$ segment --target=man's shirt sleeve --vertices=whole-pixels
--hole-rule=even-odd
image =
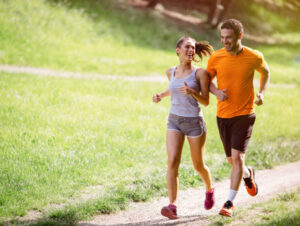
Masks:
[[[255,69],[260,72],[266,71],[268,68],[268,66],[264,58],[263,54],[258,51],[256,51],[257,57],[257,62],[256,67]]]
[[[215,75],[216,77],[217,71],[216,73],[215,62],[214,57],[215,56],[211,55],[208,61],[207,68],[207,70],[211,77],[211,79],[214,79]]]

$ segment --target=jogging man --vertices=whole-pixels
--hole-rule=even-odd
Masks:
[[[263,104],[263,99],[266,87],[270,78],[269,68],[261,53],[248,47],[242,45],[243,29],[243,25],[237,19],[230,19],[223,22],[221,28],[221,42],[225,47],[214,52],[210,57],[208,62],[207,69],[212,78],[217,77],[217,88],[212,82],[210,85],[210,91],[217,96],[218,100],[217,107],[217,121],[219,132],[228,161],[232,167],[231,173],[230,190],[227,200],[220,211],[219,214],[229,217],[233,215],[233,201],[238,191],[242,178],[244,179],[245,184],[247,191],[251,196],[255,196],[258,192],[258,188],[254,178],[254,172],[253,168],[244,166],[245,156],[246,150],[252,131],[256,116],[254,112],[254,103],[259,106]],[[255,69],[260,73],[260,88],[255,101],[253,82]]]

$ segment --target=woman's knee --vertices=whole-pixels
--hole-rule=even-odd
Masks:
[[[207,171],[207,169],[206,165],[200,162],[199,163],[195,163],[194,166],[194,167],[196,171],[201,173]]]
[[[169,157],[168,162],[168,168],[171,169],[178,169],[180,164],[180,158],[176,156],[174,157]]]

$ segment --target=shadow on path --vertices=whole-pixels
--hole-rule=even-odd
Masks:
[[[169,226],[175,225],[179,225],[186,224],[194,222],[201,220],[202,221],[206,219],[206,217],[197,215],[192,215],[188,216],[184,216],[177,220],[172,220],[166,219],[162,220],[160,219],[154,220],[140,221],[132,223],[116,224],[110,224],[110,226],[132,226],[151,225],[171,225]],[[101,223],[97,224],[91,223],[81,223],[77,225],[81,226],[104,226],[108,225],[103,222],[103,224]]]

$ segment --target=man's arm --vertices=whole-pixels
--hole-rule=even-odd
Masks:
[[[270,71],[268,66],[267,63],[266,63],[264,68],[256,70],[261,74],[260,81],[260,86],[259,93],[257,93],[257,100],[255,102],[256,106],[257,104],[258,106],[263,104],[263,99],[265,92],[267,86],[270,80]]]

